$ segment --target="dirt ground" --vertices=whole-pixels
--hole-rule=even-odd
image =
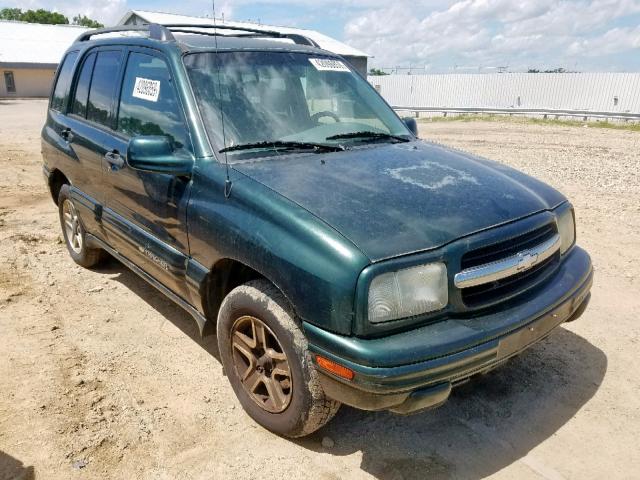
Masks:
[[[640,341],[640,133],[605,129],[476,122],[421,123],[421,136],[505,162],[543,179],[566,193],[576,206],[579,243],[591,252],[596,270],[592,302],[585,315],[500,369],[455,390],[449,402],[439,409],[409,417],[362,412],[344,406],[330,425],[306,439],[291,441],[274,436],[253,423],[242,411],[222,373],[213,336],[201,340],[191,317],[117,262],[92,272],[74,265],[61,242],[57,213],[42,179],[39,135],[47,104],[40,101],[0,101],[0,479],[205,479],[236,478],[374,479],[389,480],[433,478],[615,479],[640,477]],[[330,437],[336,445],[328,449],[322,446],[322,437]]]

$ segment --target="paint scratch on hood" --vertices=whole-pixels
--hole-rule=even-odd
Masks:
[[[453,186],[462,183],[469,183],[479,185],[478,180],[467,172],[449,166],[434,162],[429,161],[425,161],[417,165],[384,170],[391,177],[406,183],[428,190],[437,190],[449,186]]]

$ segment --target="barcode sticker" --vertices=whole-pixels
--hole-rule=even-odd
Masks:
[[[309,60],[312,65],[319,71],[334,71],[349,72],[349,69],[342,61],[333,59],[325,58],[310,58]]]
[[[149,101],[156,102],[158,101],[160,90],[160,81],[138,77],[136,77],[132,95],[134,97]]]

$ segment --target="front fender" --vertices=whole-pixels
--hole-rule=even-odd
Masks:
[[[270,189],[233,169],[229,170],[232,187],[228,198],[224,196],[225,166],[214,160],[199,160],[193,172],[193,188],[188,210],[188,222],[191,256],[198,263],[209,268],[222,258],[234,259],[256,270],[276,285],[291,302],[299,317],[307,322],[337,333],[351,334],[354,316],[354,298],[358,275],[370,261],[360,250],[335,230],[306,210]]]

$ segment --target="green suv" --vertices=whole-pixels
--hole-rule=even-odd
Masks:
[[[216,333],[223,367],[242,406],[255,421],[278,434],[295,437],[312,433],[332,418],[342,402],[361,409],[412,413],[442,404],[455,386],[494,367],[548,335],[558,324],[578,318],[588,303],[593,271],[588,253],[576,246],[573,208],[563,195],[545,184],[503,165],[418,139],[414,119],[401,120],[370,85],[344,59],[322,50],[304,36],[213,26],[152,25],[85,32],[66,52],[56,77],[42,137],[44,172],[59,214],[66,244],[74,262],[90,268],[111,254],[193,315],[203,335]]]

